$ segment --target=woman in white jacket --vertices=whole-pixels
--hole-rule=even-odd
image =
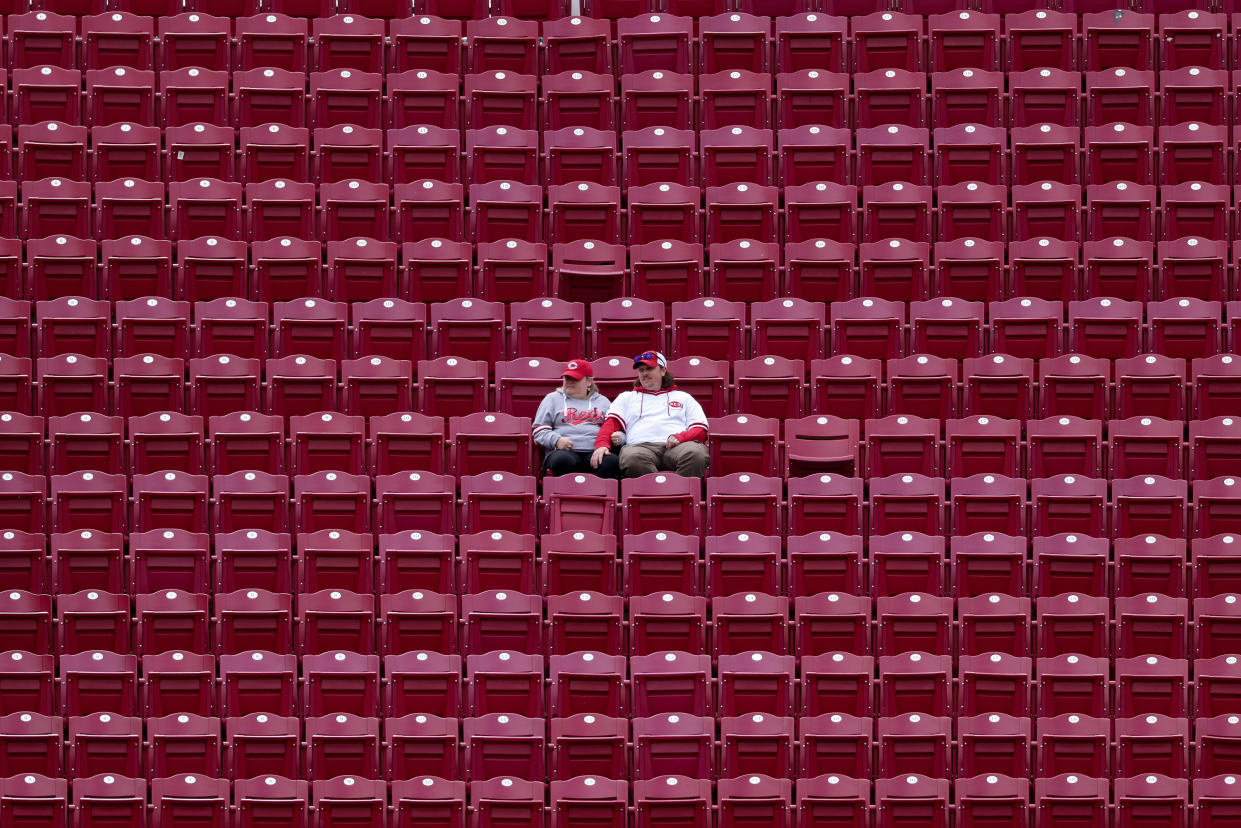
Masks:
[[[543,473],[557,476],[573,473],[589,473],[608,478],[619,479],[621,467],[615,457],[608,457],[596,467],[591,466],[591,457],[599,430],[610,408],[609,400],[597,391],[593,378],[593,368],[587,360],[572,360],[564,365],[562,386],[543,397],[533,422],[533,438],[546,452],[543,465]]]

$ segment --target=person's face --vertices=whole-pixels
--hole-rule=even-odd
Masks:
[[[659,366],[651,367],[644,364],[638,366],[637,370],[639,383],[641,387],[649,391],[655,391],[661,388],[663,377],[667,370]]]
[[[568,395],[575,398],[586,398],[588,391],[588,378],[575,379],[566,375],[563,380],[565,390]]]

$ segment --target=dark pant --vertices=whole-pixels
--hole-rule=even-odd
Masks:
[[[598,468],[593,468],[590,463],[591,452],[580,452],[572,450],[554,450],[546,454],[543,464],[543,472],[558,476],[575,473],[590,473],[604,478],[617,479],[621,477],[619,461],[614,454],[604,455]]]

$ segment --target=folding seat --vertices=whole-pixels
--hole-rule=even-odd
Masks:
[[[157,655],[144,655],[142,666],[141,703],[144,711],[151,716],[171,716],[175,714],[189,714],[195,716],[211,715],[215,707],[216,693],[215,671],[216,665],[214,656],[173,651]]]
[[[438,180],[451,184],[459,184],[462,178],[461,137],[457,129],[447,129],[431,125],[418,125],[388,130],[385,143],[385,170],[387,179],[395,186],[428,180]],[[374,180],[378,175],[358,175],[359,168],[345,169],[344,162],[353,158],[354,154],[342,149],[341,174],[321,175],[328,181],[356,178]],[[367,145],[367,168],[372,170],[370,152],[374,145]],[[370,131],[358,131],[365,135]],[[423,188],[431,189],[423,182]],[[348,127],[338,127],[342,131]]]
[[[166,778],[181,773],[194,773],[212,777],[220,775],[221,770],[220,719],[188,714],[180,714],[151,719],[148,728],[146,771],[152,778]]]
[[[1087,296],[1113,296],[1123,300],[1145,301],[1152,297],[1155,246],[1150,242],[1121,237],[1115,237],[1105,240],[1087,241],[1082,245],[1083,271],[1083,294]],[[1091,222],[1101,216],[1093,211],[1100,205],[1091,198]],[[1132,229],[1144,230],[1138,217],[1129,219]],[[1150,210],[1143,206],[1143,215],[1149,215]],[[1126,186],[1123,182],[1115,185],[1121,189]],[[1112,216],[1119,219],[1124,211]],[[1128,206],[1117,204],[1113,207]]]
[[[373,596],[335,590],[323,590],[299,596],[296,622],[299,651],[306,655],[319,654],[337,650],[369,655],[375,653],[375,610]]]
[[[551,15],[543,24],[542,56],[546,76],[572,71],[613,74],[613,48],[611,28],[609,24],[596,18],[575,16],[556,19],[559,15]]]
[[[804,361],[776,356],[765,356],[747,360],[739,360],[734,365],[734,380],[733,407],[739,411],[757,416],[784,419],[805,416],[805,402]]]
[[[76,778],[87,777],[106,772],[132,777],[142,776],[142,720],[136,717],[106,713],[70,716],[68,723],[68,755],[69,775]]]
[[[866,421],[865,434],[868,476],[880,476],[903,472],[915,472],[921,474],[937,474],[941,468],[939,432],[939,421],[925,419],[915,416],[900,415]]]
[[[19,212],[20,231],[23,237],[40,238],[61,234],[83,238],[93,237],[90,207],[90,185],[85,182],[66,181],[57,177],[38,181],[27,181],[23,186]]]
[[[599,240],[606,244],[616,244],[622,241],[622,229],[620,219],[620,188],[593,184],[586,181],[564,185],[552,185],[548,187],[548,230],[550,242],[564,243],[587,239]]]
[[[532,720],[515,714],[493,714],[464,720],[465,773],[468,778],[478,780],[510,775],[520,778],[543,778],[546,748],[542,720]]]
[[[117,357],[114,363],[114,383],[113,406],[120,416],[137,416],[162,411],[176,411],[183,408],[184,390],[183,378],[185,369],[183,360],[147,354],[133,357]]]
[[[60,121],[48,121],[35,124],[22,123],[17,126],[17,175],[23,180],[39,180],[60,176],[79,181],[87,180],[88,160],[86,127],[67,124]]]
[[[1107,660],[1072,654],[1048,658],[1040,657],[1036,663],[1037,684],[1036,695],[1039,716],[1045,718],[1075,713],[1087,716],[1106,717],[1112,708],[1109,686],[1109,668]],[[1040,730],[1040,753],[1042,740],[1049,731]],[[1105,731],[1102,738],[1105,743],[1109,734]],[[1106,762],[1106,749],[1100,755]],[[1039,773],[1048,772],[1040,765]],[[1069,735],[1075,735],[1081,731],[1075,731]]]
[[[636,588],[631,586],[630,612],[631,630],[629,644],[633,656],[648,656],[668,646],[679,646],[692,653],[706,653],[706,616],[707,604],[705,598],[689,596],[681,593],[667,592],[656,594],[639,595]]]
[[[1036,594],[1046,597],[1077,591],[1090,595],[1108,595],[1109,574],[1108,545],[1102,537],[1062,533],[1052,536],[1036,536],[1033,540],[1033,575]]]
[[[389,185],[352,179],[347,181],[320,184],[320,236],[327,241],[340,241],[356,237],[364,237],[383,242],[391,241],[389,194]]]
[[[1230,355],[1218,355],[1202,359],[1194,359],[1191,364],[1192,374],[1191,395],[1191,416],[1202,419],[1234,413],[1236,409],[1236,402],[1231,393],[1231,378],[1237,370],[1233,367],[1234,357]]]
[[[617,21],[616,36],[619,61],[617,69],[619,74],[637,73],[652,70],[663,70],[669,72],[693,72],[694,58],[691,48],[694,27],[692,18],[661,14],[637,16]]]
[[[504,712],[536,717],[543,715],[544,697],[543,658],[539,655],[529,655],[507,651],[495,651],[490,653],[469,655],[466,659],[466,680],[469,687],[468,703],[472,715],[481,716],[498,712]]]
[[[680,241],[664,240],[630,246],[630,254],[632,261],[632,288],[638,299],[665,303],[694,300],[702,297],[706,290],[703,272],[703,249],[701,244],[688,244]]]
[[[191,532],[205,532],[209,531],[208,502],[208,481],[206,475],[171,471],[165,471],[148,474],[134,474],[131,526],[134,531],[140,532],[158,529],[180,529]]]
[[[1017,538],[1009,535],[986,532],[952,537],[950,550],[953,593],[962,597],[979,595],[990,592],[1013,595],[1026,594],[1026,544],[1024,538]]]
[[[969,534],[981,531],[993,531],[1011,535],[1025,535],[1026,529],[1025,480],[991,474],[977,474],[971,476],[954,478],[952,482],[951,503],[951,529],[954,534]]]
[[[464,592],[476,592],[489,589],[512,590],[532,594],[541,592],[538,580],[540,559],[536,552],[536,543],[533,534],[521,534],[496,525],[493,531],[462,536],[460,559]],[[528,511],[533,512],[533,482],[529,480],[521,487],[530,491],[528,496],[524,491],[512,498],[516,503],[520,497],[528,497],[531,502]],[[532,515],[529,524],[518,528],[533,530],[535,523]],[[463,499],[467,498],[472,491],[463,492]],[[494,498],[497,502],[506,495],[501,494]],[[521,502],[520,509],[527,510],[525,503]]]
[[[57,604],[61,622],[57,630],[58,650],[62,653],[79,653],[93,649],[102,649],[114,652],[127,651],[131,648],[130,607],[128,596],[90,591],[58,596]]]
[[[256,67],[273,67],[290,72],[305,72],[309,65],[309,53],[308,44],[310,32],[308,20],[300,16],[295,17],[279,14],[253,14],[247,17],[238,17],[235,24],[235,52],[233,59],[235,69],[252,70]],[[251,13],[258,8],[250,8]]]
[[[874,709],[874,659],[870,656],[836,652],[834,653],[802,657],[802,672],[800,684],[801,716],[808,717],[831,713],[868,717]]]
[[[1139,537],[1116,539],[1114,549],[1115,566],[1114,587],[1116,596],[1135,596],[1149,592],[1160,592],[1173,597],[1185,597],[1187,546],[1185,541],[1153,534]]]
[[[861,281],[860,293],[898,302],[910,302],[929,298],[931,267],[930,259],[931,245],[924,242],[911,242],[896,238],[881,241],[864,243],[858,249]],[[873,300],[857,300],[864,302]]]
[[[758,651],[783,655],[789,651],[788,636],[788,599],[781,596],[749,592],[741,593],[724,583],[719,583],[717,588],[713,590],[712,613],[715,629],[713,644],[716,654],[733,655],[751,651]],[[708,569],[717,572],[715,565],[720,557],[708,542]],[[755,577],[753,584],[766,589],[773,585]],[[738,714],[746,711],[734,710]]]
[[[887,361],[887,406],[892,413],[945,419],[957,415],[959,406],[957,401],[959,381],[957,361],[921,354]]]
[[[1158,75],[1162,92],[1158,101],[1158,112],[1161,134],[1175,135],[1189,143],[1202,143],[1202,138],[1189,134],[1183,126],[1195,121],[1195,127],[1204,127],[1223,122],[1228,77],[1224,71],[1195,67],[1161,71]],[[1227,138],[1213,130],[1206,134],[1216,138],[1222,145]],[[1201,153],[1186,160],[1202,162]],[[1182,176],[1181,181],[1193,180],[1196,176]],[[1183,125],[1164,133],[1163,129]],[[1197,128],[1188,131],[1198,132]]]
[[[1118,67],[1100,71],[1085,72],[1085,103],[1086,123],[1096,126],[1117,123],[1149,126],[1155,122],[1155,104],[1150,93],[1155,83],[1155,72]]]
[[[930,182],[931,156],[929,131],[916,125],[891,124],[876,126],[862,127],[857,130],[857,151],[856,155],[858,183],[865,185],[877,185],[893,182],[901,182],[924,185]]]
[[[245,188],[246,206],[246,233],[252,242],[270,242],[281,237],[296,239],[306,239],[315,237],[314,217],[315,213],[315,185],[308,183],[299,183],[282,179],[247,184]],[[260,291],[266,297],[269,291],[265,289],[270,278],[270,270],[267,278],[261,281]],[[256,269],[260,267],[259,263],[260,255],[255,253]],[[321,289],[317,287],[307,293],[319,294]],[[286,248],[291,245],[280,244]]]
[[[49,356],[75,353],[91,357],[106,357],[111,355],[111,337],[108,330],[111,326],[111,313],[107,302],[78,297],[69,297],[35,302],[36,344],[39,354]]]
[[[1004,132],[1000,129],[971,124],[962,126],[936,128],[933,133],[935,147],[934,168],[936,181],[941,185],[973,184],[973,190],[980,186],[998,186],[1004,184],[1008,177],[1008,162]]]
[[[1115,407],[1117,417],[1148,416],[1164,417],[1178,420],[1184,418],[1186,407],[1186,379],[1184,359],[1151,354],[1144,356],[1117,360],[1115,366]]]
[[[1142,311],[1140,303],[1105,297],[1086,300],[1069,302],[1067,331],[1070,349],[1090,357],[1117,359],[1136,356],[1139,345]]]
[[[1174,126],[1160,126],[1158,138],[1161,149],[1159,160],[1159,183],[1172,185],[1199,181],[1217,185],[1225,183],[1226,135],[1222,127],[1192,121]]]
[[[1118,66],[1147,70],[1154,68],[1155,56],[1155,16],[1148,14],[1129,13],[1116,20],[1110,12],[1099,11],[1092,13],[1090,9],[1083,6],[1072,10],[1082,14],[1083,57],[1086,69],[1097,71]]]
[[[669,772],[680,772],[696,778],[711,777],[714,771],[714,728],[712,719],[685,713],[662,713],[634,719],[632,723],[634,775],[637,780],[653,779]]]
[[[785,421],[785,475],[791,480],[818,472],[838,472],[856,479],[861,474],[861,455],[857,423],[844,418],[823,415]],[[837,480],[820,476],[818,480],[795,485],[797,498],[790,489],[790,529],[809,526],[805,522],[819,512],[818,519],[841,520],[842,524],[822,527],[854,532],[851,527],[859,526],[861,501],[848,505],[861,496],[853,480]],[[814,507],[807,501],[816,499],[847,501],[843,504],[823,504]]]
[[[461,612],[464,633],[468,650],[473,653],[484,653],[507,648],[522,652],[532,653],[544,651],[542,612],[542,605],[538,596],[509,592],[502,589],[463,596]],[[471,590],[493,586],[493,583],[471,583]],[[526,586],[509,577],[509,582],[513,588],[522,588]]]
[[[1133,658],[1117,658],[1115,662],[1115,691],[1117,716],[1133,716],[1153,713],[1173,717],[1185,716],[1188,709],[1188,664],[1185,660],[1171,659],[1162,656],[1147,655]]]
[[[597,355],[624,353],[640,353],[643,349],[663,347],[665,339],[664,324],[665,314],[663,302],[626,298],[618,298],[591,304],[589,311],[591,332],[590,342],[591,350]]]
[[[878,773],[883,776],[892,777],[907,773],[926,773],[934,777],[945,776],[948,772],[951,736],[951,720],[915,713],[903,716],[881,718],[878,723],[877,753],[878,757]]]
[[[288,356],[294,354],[306,354],[323,359],[338,359],[348,353],[347,344],[348,307],[342,302],[330,302],[317,299],[300,299],[295,301],[275,302],[273,308],[272,341],[274,356]]]
[[[304,592],[318,591],[329,586],[365,593],[374,591],[373,564],[373,538],[369,535],[343,530],[323,530],[297,535],[298,560],[297,565],[297,579],[300,590]]]
[[[101,651],[75,653],[60,656],[60,710],[70,716],[85,716],[106,710],[125,718],[137,714],[137,657]],[[136,772],[125,774],[135,776]]]
[[[145,821],[147,812],[147,782],[143,780],[108,774],[76,779],[72,783],[74,800],[70,810],[73,819],[81,824],[104,824],[109,821],[120,819],[136,824],[141,824]]]
[[[164,160],[165,173],[171,183],[185,182],[204,177],[209,179],[228,180],[234,177],[234,130],[225,126],[217,126],[194,122],[191,126],[167,126],[166,145]],[[186,234],[186,239],[198,238],[196,234]]]
[[[461,656],[418,651],[386,656],[384,662],[384,696],[385,712],[389,717],[402,716],[416,712],[437,716],[459,717],[463,710]],[[455,773],[456,759],[455,752],[442,758],[444,773]],[[455,741],[456,727],[453,721],[451,731]]]
[[[781,184],[789,187],[798,186],[807,188],[798,192],[803,196],[812,196],[824,185],[823,189],[829,189],[831,184],[844,185],[854,181],[853,165],[852,136],[848,129],[812,125],[778,130],[780,152],[776,158],[777,174]],[[891,177],[897,181],[914,173],[913,168],[895,165],[891,171]],[[900,161],[906,158],[898,148],[893,154],[893,160]],[[813,190],[808,187],[813,184]]]
[[[281,474],[285,469],[285,424],[280,418],[255,412],[245,412],[237,414],[210,417],[209,424],[211,465],[214,473],[220,475],[247,469],[261,470],[269,474]]]
[[[465,76],[462,109],[465,127],[478,128],[490,125],[502,125],[524,130],[538,129],[539,125],[537,81],[534,76],[506,70],[489,70]],[[409,125],[397,119],[391,125],[397,127]],[[437,124],[448,127],[453,125],[449,123]]]
[[[304,72],[275,67],[251,68],[235,72],[232,120],[240,127],[255,127],[265,124],[281,124],[297,129],[304,128],[308,125],[306,115],[306,76]],[[241,35],[240,41],[245,43],[245,36]]]
[[[329,471],[294,476],[294,521],[299,532],[313,532],[322,529],[339,529],[363,533],[371,531],[371,510],[370,485],[368,476]]]
[[[207,237],[199,239],[185,240],[175,243],[176,258],[181,266],[174,272],[174,295],[196,302],[222,299],[249,292],[246,276],[248,253],[248,247],[245,242]],[[234,305],[245,300],[232,299]],[[266,338],[265,334],[261,339],[265,348]]]
[[[531,824],[544,818],[544,783],[503,777],[484,781],[476,780],[469,782],[469,798],[476,813],[477,824],[491,826],[510,819],[520,820],[522,824]]]
[[[128,486],[124,476],[87,471],[52,476],[49,497],[52,527],[58,532],[69,532],[81,529],[90,529],[107,532],[125,532],[127,527],[125,504]]]
[[[385,781],[347,776],[337,776],[330,779],[317,779],[311,783],[312,798],[315,803],[314,807],[322,824],[346,824],[351,821],[360,821],[368,824],[382,820],[387,807],[387,785]]]
[[[1031,716],[1031,658],[998,652],[976,655],[960,655],[958,702],[960,714],[964,716],[978,716],[985,713],[1016,717]],[[992,598],[1000,596],[987,596],[987,603]]]
[[[753,245],[756,241],[755,252],[770,250],[761,246],[775,243],[779,234],[777,217],[778,209],[777,187],[744,183],[707,188],[705,198],[705,239],[708,244],[720,244],[733,241],[748,241]],[[775,298],[770,295],[762,298]]]
[[[91,144],[95,151],[91,159],[91,179],[98,183],[130,178],[147,181],[163,181],[160,128],[152,126],[140,126],[131,122],[91,127]],[[4,162],[0,162],[0,169],[4,169]]]
[[[505,181],[484,184],[471,184],[468,193],[471,210],[469,232],[471,240],[478,242],[491,242],[509,238],[520,238],[535,242],[543,241],[542,187]]]
[[[12,93],[11,114],[18,123],[34,124],[46,121],[55,121],[71,124],[82,124],[82,101],[81,96],[82,74],[69,63],[69,69],[63,65],[43,65],[36,68],[15,68],[12,72]]]
[[[1116,602],[1116,651],[1118,656],[1129,657],[1151,653],[1171,658],[1185,658],[1188,648],[1186,643],[1187,621],[1189,605],[1186,598],[1174,598],[1155,593],[1132,597],[1117,597]]]
[[[709,187],[721,187],[731,184],[744,182],[760,185],[776,184],[774,164],[776,158],[771,130],[747,125],[734,125],[701,130],[699,150],[702,184]]]
[[[1116,778],[1114,785],[1114,794],[1118,825],[1131,826],[1155,820],[1172,825],[1188,825],[1189,796],[1189,780],[1171,778],[1166,775],[1152,773],[1144,776],[1140,775],[1127,778]]]
[[[643,596],[662,590],[692,594],[697,594],[702,587],[702,565],[699,560],[699,542],[697,537],[662,531],[652,531],[644,533],[627,533],[624,537],[622,553],[626,595]],[[697,627],[700,645],[702,641],[701,620]],[[660,599],[670,603],[675,601],[675,597]],[[701,609],[705,614],[705,601]],[[658,604],[650,604],[654,608],[658,609]],[[636,624],[637,613],[635,608],[634,615]]]
[[[223,126],[230,123],[229,107],[229,76],[226,69],[211,69],[195,65],[161,71],[159,75],[160,94],[158,101],[160,124],[166,127],[188,127],[195,124]],[[226,44],[228,39],[226,31],[222,33],[219,43]],[[209,50],[214,44],[212,38],[204,38]],[[205,56],[196,54],[195,60]]]
[[[87,413],[49,418],[48,468],[52,474],[65,474],[79,471],[96,470],[111,474],[122,473],[124,460],[123,453],[123,419]]]
[[[1225,242],[1193,237],[1157,243],[1154,295],[1166,297],[1180,296],[1193,298],[1166,299],[1155,306],[1154,310],[1163,312],[1163,317],[1158,320],[1160,327],[1154,327],[1156,319],[1152,317],[1151,335],[1174,347],[1171,355],[1199,356],[1208,357],[1219,350],[1212,331],[1208,330],[1206,337],[1199,333],[1194,337],[1194,346],[1187,348],[1185,342],[1167,342],[1165,327],[1198,328],[1201,311],[1211,309],[1206,300],[1217,300],[1225,294],[1227,246]],[[1169,321],[1168,316],[1180,316],[1186,320],[1178,325]],[[1177,308],[1193,308],[1189,311],[1182,311]]]
[[[962,184],[941,185],[939,189],[939,203],[935,213],[937,242],[950,242],[964,239],[964,247],[971,248],[978,244],[980,239],[1003,239],[1006,234],[1006,192],[1002,186],[971,182]],[[950,283],[946,280],[938,286],[941,292],[948,290]]]
[[[1089,820],[1088,824],[1103,824],[1107,818],[1106,814],[1109,808],[1109,783],[1107,779],[1073,774],[1061,774],[1050,778],[1036,778],[1035,783],[1034,800],[1037,808],[1048,815],[1049,819],[1076,819]]]
[[[951,657],[919,652],[909,652],[899,655],[879,657],[878,688],[880,709],[889,717],[912,713],[934,716],[947,715],[951,705],[951,690],[952,676]]]
[[[540,177],[541,171],[539,145],[539,133],[532,129],[520,129],[510,126],[490,126],[465,131],[465,181],[478,184],[506,180],[532,185],[542,183]],[[419,228],[415,237],[412,226],[406,234],[410,238],[424,236],[427,232]]]
[[[435,360],[417,362],[418,409],[432,416],[463,416],[489,407],[488,362],[452,357],[442,357]]]
[[[24,279],[29,288],[26,292],[38,301],[68,296],[97,297],[101,295],[100,285],[97,279],[97,242],[70,236],[59,235],[42,239],[30,239],[26,245],[27,256]]]
[[[627,783],[593,776],[580,775],[568,780],[551,782],[550,795],[552,818],[560,825],[573,825],[608,820],[599,824],[620,825],[626,820],[628,789]],[[605,787],[601,790],[596,788],[601,782]]]
[[[1056,426],[1069,426],[1073,432],[1080,431],[1080,424],[1074,421],[1078,415],[1098,420],[1106,417],[1110,409],[1109,391],[1111,368],[1107,360],[1074,354],[1039,360],[1039,412],[1049,418],[1059,416]],[[1047,447],[1040,443],[1041,459],[1046,460]],[[1057,435],[1065,432],[1059,428],[1053,428],[1050,434]],[[1070,421],[1060,422],[1066,414]]]
[[[240,529],[257,529],[280,532],[288,531],[290,525],[288,480],[287,476],[258,471],[236,471],[231,473],[214,475],[212,486],[216,531],[228,532]]]
[[[983,433],[1005,430],[1001,417],[1023,420],[1030,418],[1034,411],[1034,360],[994,354],[988,357],[973,357],[964,359],[962,369],[961,404],[964,412],[973,415],[981,415],[970,420],[967,428],[972,430],[984,425]],[[987,458],[986,453],[989,448],[993,456],[995,447],[982,440],[976,449],[984,453],[977,458],[986,464],[990,459],[1006,465],[982,470],[996,471],[1015,467],[1016,458],[1006,451],[1002,457]],[[951,452],[949,458],[950,476],[955,476],[954,465]]]
[[[388,71],[403,72],[418,66],[439,72],[460,73],[462,61],[462,42],[463,24],[460,20],[428,15],[420,16],[406,16],[403,10],[389,21],[391,42],[387,57]],[[437,13],[454,10],[436,8]]]
[[[895,595],[916,592],[938,594],[943,591],[946,560],[944,539],[913,532],[904,532],[877,536],[872,539],[870,559],[870,581],[872,593],[876,595]],[[922,603],[922,596],[910,600],[911,605]]]
[[[796,250],[809,252],[808,244],[815,240],[816,248],[825,249],[834,242],[833,252],[842,250],[841,242],[851,245],[858,240],[860,223],[857,207],[858,198],[857,187],[822,181],[789,186],[786,192],[786,220],[784,237],[786,241],[801,244]],[[851,278],[839,278],[838,294],[847,292],[841,299],[850,298],[855,291]],[[886,208],[899,220],[900,204]],[[872,232],[875,221],[868,215],[867,231]],[[849,252],[846,270],[851,269],[852,249]],[[904,184],[892,184],[892,189],[904,189]],[[808,274],[799,274],[799,281],[805,281]],[[914,215],[918,216],[919,210],[914,208]],[[802,290],[799,295],[811,295]],[[921,223],[927,224],[924,214]],[[814,258],[821,258],[826,254],[819,254]],[[894,193],[890,200],[897,200]]]
[[[942,651],[948,648],[952,625],[951,599],[915,592],[896,593],[912,581],[942,580],[942,550],[937,557],[934,552],[909,554],[910,551],[889,546],[881,550],[877,544],[872,569],[872,584],[876,595],[876,612],[878,623],[876,638],[878,652],[883,655],[894,655],[912,651]],[[906,571],[900,571],[903,557]],[[929,567],[924,561],[932,557]]]
[[[240,219],[242,198],[242,185],[209,178],[199,178],[191,181],[175,181],[169,185],[170,223],[172,237],[178,241],[212,235],[233,239],[241,239],[242,223]]]
[[[252,258],[248,279],[263,304],[248,303],[243,299],[226,299],[222,301],[223,306],[262,307],[263,317],[267,316],[267,301],[289,301],[308,296],[322,296],[324,292],[322,281],[322,245],[316,241],[286,237],[275,239],[254,241],[251,246]],[[242,356],[251,356],[246,347],[232,346],[231,350]],[[267,339],[264,335],[262,345],[265,353]]]
[[[454,69],[451,75],[427,68],[416,70],[411,69],[387,76],[386,112],[388,128],[396,130],[423,126],[451,130],[459,129],[460,121],[459,81]],[[452,43],[449,48],[456,49],[458,44]],[[395,41],[400,44],[399,34]]]
[[[266,366],[265,406],[269,413],[285,417],[337,409],[336,365],[334,360],[324,360],[309,356],[298,355],[270,359]]]
[[[54,685],[55,658],[51,655],[37,655],[28,651],[10,650],[1,654],[7,669],[0,679],[0,686],[4,691],[4,700],[0,702],[0,715],[27,712],[43,715],[52,715],[56,704]]]
[[[871,532],[882,534],[908,530],[934,535],[943,533],[946,528],[945,512],[946,508],[944,479],[911,474],[896,474],[885,477],[875,478],[872,482],[868,502]]]
[[[892,237],[920,242],[929,242],[931,238],[931,219],[927,206],[930,202],[931,188],[919,186],[907,187],[905,183],[896,182],[875,186],[862,187],[862,213],[863,241],[873,242]]]
[[[847,127],[852,121],[848,106],[849,90],[848,76],[819,68],[786,71],[776,75],[776,92],[774,103],[777,123],[782,133],[806,127],[824,127],[839,129]]]
[[[1001,32],[1001,20],[998,15],[973,12],[952,12],[928,16],[928,43],[931,68],[936,71],[946,71],[959,68],[976,67],[991,71],[1000,69]]]
[[[49,563],[46,558],[46,539],[44,535],[9,530],[0,533],[0,572],[4,572],[5,582],[11,588],[39,594],[48,594],[51,590]]]
[[[382,128],[384,120],[382,76],[376,73],[359,71],[355,69],[342,68],[329,71],[311,72],[309,78],[310,97],[307,102],[311,125],[318,128],[354,125],[368,130]]]
[[[1121,123],[1114,123],[1107,126],[1086,127],[1084,133],[1085,163],[1085,177],[1088,182],[1099,183],[1116,180],[1128,181],[1143,185],[1155,183],[1153,164],[1155,138],[1153,128]]]
[[[695,243],[701,240],[700,200],[701,196],[699,188],[665,182],[657,184],[634,186],[628,190],[629,199],[627,208],[628,230],[628,241],[632,244],[643,244],[668,239],[685,243]]]
[[[683,357],[693,354],[713,360],[736,360],[742,358],[745,345],[745,304],[712,297],[672,303],[671,354]]]
[[[225,763],[230,775],[240,780],[266,773],[296,777],[300,775],[300,720],[267,713],[252,713],[242,716],[229,717],[224,720],[225,741],[224,754]]]
[[[1111,744],[1112,726],[1108,719],[1095,717],[1082,713],[1070,713],[1044,717],[1038,721],[1039,731],[1034,753],[1036,757],[1036,777],[1052,777],[1067,773],[1106,777],[1111,766]]]
[[[382,72],[384,67],[384,21],[351,15],[313,17],[311,24],[313,47],[311,54],[312,66],[320,71],[339,69],[352,69],[363,72]],[[342,11],[357,11],[353,7]]]
[[[1172,427],[1170,421],[1149,417],[1133,417],[1123,420],[1113,420],[1108,422],[1109,440],[1110,474],[1114,477],[1127,477],[1144,474],[1152,474],[1178,478],[1183,475],[1183,441],[1181,429]]]
[[[88,69],[85,73],[85,117],[89,123],[103,125],[124,122],[147,126],[156,126],[156,113],[155,72],[145,69],[117,65],[107,69],[99,68]],[[85,46],[88,50],[99,45],[87,39]]]
[[[930,77],[931,93],[930,103],[932,118],[937,125],[948,126],[975,124],[985,127],[1000,127],[1003,121],[1002,100],[1004,93],[1001,73],[972,68],[935,71]]]
[[[846,714],[836,713],[802,718],[798,733],[799,774],[801,779],[828,773],[842,774],[847,777],[868,778],[872,772],[873,741],[871,721]]]
[[[356,728],[361,722],[354,717],[378,716],[380,691],[379,658],[373,655],[361,655],[349,652],[334,652],[316,655],[306,654],[303,659],[302,698],[304,712],[308,715],[320,715],[326,720],[329,713],[345,713]],[[322,763],[317,763],[313,744],[306,760],[313,774],[325,773]],[[378,775],[378,744],[376,744],[374,775]],[[308,720],[308,742],[314,742],[312,726]],[[371,719],[373,729],[377,731],[378,722]],[[336,723],[341,723],[340,716],[335,716]],[[356,731],[342,735],[358,735]],[[333,752],[329,747],[324,753],[329,754]],[[329,731],[325,740],[332,739]],[[320,726],[328,723],[320,719]]]
[[[0,630],[3,634],[5,645],[13,649],[37,653],[53,652],[52,629],[52,601],[50,596],[36,594],[14,589],[7,593],[5,603],[0,606]]]

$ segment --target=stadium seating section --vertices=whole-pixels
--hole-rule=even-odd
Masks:
[[[1230,0],[770,0],[33,0],[0,2],[0,828],[411,826],[430,828],[1206,827],[1241,825],[1241,131],[1241,1]],[[567,359],[588,358],[604,395],[632,387],[632,355],[656,348],[710,417],[708,478],[543,476],[530,420]]]

